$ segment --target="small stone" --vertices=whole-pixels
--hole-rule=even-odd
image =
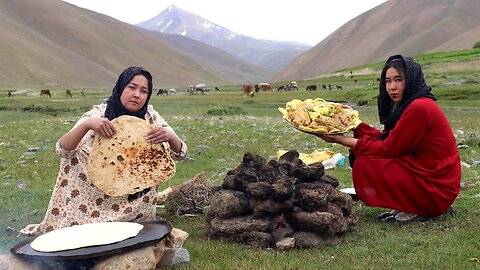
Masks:
[[[162,267],[176,268],[184,265],[189,263],[190,259],[189,253],[186,249],[182,248],[172,248],[165,250],[165,251],[158,265]]]

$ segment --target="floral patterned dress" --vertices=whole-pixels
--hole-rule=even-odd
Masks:
[[[61,157],[60,164],[60,169],[44,219],[40,224],[30,224],[20,231],[25,234],[40,234],[50,231],[79,224],[114,221],[139,221],[155,219],[157,190],[152,188],[134,198],[127,196],[109,196],[101,191],[92,184],[87,173],[88,157],[94,141],[95,134],[94,130],[89,130],[82,139],[75,150],[67,150],[60,147],[59,142],[56,143],[56,153]],[[89,118],[104,117],[106,104],[96,105],[78,120],[75,127]],[[149,104],[145,119],[155,127],[168,123]],[[178,153],[171,151],[172,158],[178,161],[186,157],[187,147],[182,141],[182,150]]]

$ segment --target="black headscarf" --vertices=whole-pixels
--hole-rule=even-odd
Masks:
[[[384,140],[388,135],[389,131],[393,129],[406,107],[414,100],[421,97],[426,97],[437,100],[431,91],[431,87],[426,84],[420,64],[411,58],[400,55],[395,55],[388,58],[382,71],[379,87],[378,106],[378,111],[381,124],[384,124],[386,133],[379,137]],[[394,104],[393,101],[388,94],[386,90],[386,82],[385,78],[387,69],[397,63],[391,63],[398,60],[403,66],[405,70],[405,87],[402,99],[397,106],[393,109]]]
[[[112,95],[108,98],[107,103],[107,107],[105,113],[105,117],[111,120],[122,115],[129,115],[138,117],[145,120],[145,115],[147,111],[148,102],[152,94],[153,83],[151,73],[141,67],[132,66],[124,70],[120,75],[112,91]],[[137,75],[141,75],[145,76],[148,82],[148,96],[146,102],[140,110],[136,112],[131,112],[124,107],[121,102],[120,98],[124,89],[133,78],[133,77]]]

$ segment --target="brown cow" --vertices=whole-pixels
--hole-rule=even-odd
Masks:
[[[271,84],[267,83],[260,83],[258,86],[259,89],[263,91],[268,91],[273,92],[273,88]]]
[[[252,99],[254,95],[254,90],[252,86],[248,84],[243,84],[242,86],[242,90],[244,93],[244,95],[250,96]]]
[[[40,97],[47,96],[50,98],[51,98],[51,94],[49,90],[45,89],[43,89],[42,91],[41,89],[40,96]]]

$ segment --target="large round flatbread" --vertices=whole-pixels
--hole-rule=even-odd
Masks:
[[[156,186],[172,178],[175,173],[175,164],[170,155],[170,152],[165,143],[157,144],[151,144],[145,138],[147,132],[154,128],[148,122],[136,117],[123,115],[111,121],[115,125],[116,133],[113,137],[109,138],[97,134],[90,154],[88,160],[88,173],[92,183],[100,190],[111,196],[118,196],[136,193],[150,187]]]
[[[42,252],[55,252],[93,246],[106,245],[122,241],[129,238],[134,237],[142,230],[143,226],[142,224],[131,222],[100,222],[73,226],[64,228],[46,233],[38,237],[30,244],[32,249]]]

